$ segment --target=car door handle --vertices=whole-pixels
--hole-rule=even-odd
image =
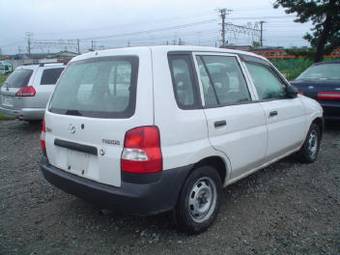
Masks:
[[[227,122],[226,124],[226,120],[220,120],[222,121],[218,121],[214,122],[214,127],[216,128],[224,126],[226,126]]]
[[[269,113],[269,117],[273,117],[278,115],[278,112],[276,111],[272,111]]]

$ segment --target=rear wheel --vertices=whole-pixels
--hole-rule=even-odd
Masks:
[[[177,225],[180,230],[193,234],[197,234],[202,232],[208,228],[212,224],[215,219],[219,209],[222,189],[221,178],[215,169],[209,166],[203,166],[194,170],[188,177],[183,187],[174,212]]]
[[[312,163],[317,159],[320,147],[321,137],[321,130],[319,126],[315,123],[313,123],[310,128],[307,135],[306,139],[302,147],[298,153],[298,158],[301,162],[306,163]]]
[[[27,120],[27,123],[31,126],[36,126],[40,125],[41,121],[42,120]]]

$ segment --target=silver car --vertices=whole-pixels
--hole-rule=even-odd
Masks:
[[[17,67],[13,73],[9,76],[3,85],[0,90],[0,112],[7,116],[13,116],[21,120],[26,120],[30,121],[37,120],[41,120],[43,117],[46,105],[58,79],[65,67],[63,63],[54,63],[52,64],[48,64],[26,65]]]

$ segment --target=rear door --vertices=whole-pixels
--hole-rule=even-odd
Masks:
[[[19,67],[7,78],[0,90],[1,98],[1,107],[5,108],[14,109],[20,109],[22,105],[22,98],[16,98],[15,96],[18,91],[23,87],[28,86],[32,82],[34,77],[33,72],[34,74],[34,70],[33,68]]]
[[[221,151],[229,158],[232,168],[231,178],[237,178],[251,169],[254,169],[262,164],[265,156],[267,134],[264,111],[260,104],[253,102],[253,95],[247,84],[246,78],[243,73],[238,57],[232,54],[200,53],[195,54],[204,97],[204,101],[205,107],[204,111],[208,122],[209,138],[212,145],[215,149]]]
[[[113,56],[89,58],[71,63],[65,70],[56,87],[45,115],[46,125],[46,144],[47,156],[51,164],[65,171],[99,182],[119,187],[121,183],[121,173],[120,160],[126,131],[137,126],[153,125],[152,92],[152,82],[150,52],[144,50],[131,56]]]
[[[34,85],[36,92],[34,99],[31,104],[30,107],[41,108],[45,108],[49,99],[49,98],[55,87],[55,85],[62,72],[65,68],[61,66],[59,67],[42,67],[38,69],[37,74],[35,78]]]
[[[268,146],[266,156],[268,161],[298,148],[304,140],[307,122],[306,120],[304,106],[299,97],[293,98],[288,98],[286,95],[286,88],[288,85],[273,67],[267,63],[247,61],[246,65],[251,77],[257,92],[259,101],[261,102],[261,105],[265,111],[268,131]]]

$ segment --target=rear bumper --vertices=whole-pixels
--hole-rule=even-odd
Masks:
[[[338,103],[328,103],[322,102],[320,103],[323,109],[324,113],[324,118],[327,120],[340,120],[340,102]]]
[[[179,193],[187,175],[192,167],[189,166],[163,171],[161,174],[143,176],[133,175],[122,177],[121,187],[116,187],[100,183],[71,174],[55,167],[49,164],[44,156],[41,163],[41,170],[46,180],[55,186],[66,192],[74,195],[90,202],[102,208],[109,209],[126,214],[135,215],[149,215],[171,210],[175,207]]]
[[[0,112],[6,116],[10,117],[14,117],[19,119],[22,120],[39,120],[43,119],[45,108],[30,108],[14,109],[2,107],[0,105]]]

